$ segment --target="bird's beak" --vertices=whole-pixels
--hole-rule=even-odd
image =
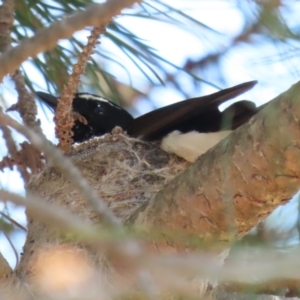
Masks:
[[[42,101],[48,105],[54,110],[56,109],[57,105],[58,98],[47,93],[41,92],[36,92],[36,94]]]

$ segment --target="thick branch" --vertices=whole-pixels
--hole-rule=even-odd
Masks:
[[[50,27],[41,29],[32,37],[21,42],[18,46],[7,51],[0,56],[0,82],[6,74],[14,72],[20,65],[24,61],[29,57],[34,57],[39,53],[52,49],[56,44],[58,40],[68,38],[75,32],[89,26],[99,26],[107,24],[112,18],[120,13],[122,9],[132,6],[135,3],[140,1],[137,0],[108,0],[107,2],[99,4],[92,4],[88,6],[86,10],[77,13],[70,16],[66,17],[60,21],[54,22]]]
[[[278,206],[285,203],[296,193],[300,186],[300,81],[287,91],[276,98],[248,123],[238,129],[231,135],[201,157],[185,171],[168,184],[150,201],[144,204],[131,218],[128,222],[137,225],[141,225],[148,230],[156,228],[162,231],[169,245],[174,237],[193,235],[206,241],[231,242],[236,238],[240,238]],[[177,234],[169,234],[170,231]]]

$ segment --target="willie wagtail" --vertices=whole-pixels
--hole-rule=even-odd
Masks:
[[[120,126],[130,136],[150,141],[157,140],[161,140],[161,147],[166,151],[177,155],[189,161],[194,161],[202,154],[215,145],[232,131],[246,122],[262,108],[257,108],[253,102],[244,100],[233,104],[221,112],[219,109],[220,104],[239,95],[252,88],[258,82],[254,81],[250,81],[230,88],[225,89],[209,95],[189,99],[154,110],[134,119],[125,109],[103,97],[85,93],[75,93],[73,101],[73,111],[82,116],[87,122],[76,120],[72,129],[74,134],[72,138],[77,143],[85,141],[93,137],[102,135],[111,132],[115,126]],[[36,92],[40,99],[55,110],[58,98],[49,94],[42,92]]]

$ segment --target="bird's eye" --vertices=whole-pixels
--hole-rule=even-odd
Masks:
[[[95,110],[98,112],[96,113],[103,114],[103,105],[100,103],[99,102],[96,106]]]

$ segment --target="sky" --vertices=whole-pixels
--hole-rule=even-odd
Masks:
[[[245,21],[244,14],[233,5],[234,1],[197,1],[193,0],[181,1],[168,1],[171,3],[215,30],[221,33],[212,40],[205,39],[205,33],[198,28],[191,31],[190,28],[175,28],[171,25],[163,24],[159,22],[153,22],[150,27],[147,20],[138,19],[139,26],[136,26],[137,21],[132,18],[123,18],[119,20],[122,25],[136,33],[156,48],[158,53],[179,66],[183,65],[187,57],[196,59],[200,56],[208,53],[208,49],[222,49],[228,41],[227,36],[237,36],[245,25]],[[256,41],[253,46],[242,43],[233,51],[229,52],[222,61],[220,68],[226,78],[227,86],[220,86],[223,88],[238,84],[245,81],[254,80],[258,80],[258,85],[251,91],[240,99],[247,97],[260,105],[272,99],[282,92],[289,88],[291,84],[297,80],[297,74],[294,79],[288,67],[280,61],[271,65],[266,65],[261,61],[278,53],[277,46],[271,45],[265,41]],[[150,98],[160,106],[172,103],[175,101],[183,100],[182,95],[172,88],[160,86],[151,90]],[[144,79],[136,69],[134,85],[141,86],[145,83]],[[116,66],[112,65],[113,74],[118,74],[118,78],[127,78],[122,70]],[[205,94],[214,92],[217,90],[207,84],[202,92]],[[200,92],[187,84],[187,89],[192,96],[196,96]],[[145,112],[141,103],[140,108],[141,113]],[[131,73],[136,67],[131,66]],[[209,81],[214,78],[203,78]],[[121,59],[126,61],[125,56]],[[127,61],[128,65],[132,65]]]
[[[170,5],[174,6],[218,31],[220,35],[216,34],[214,40],[210,40],[206,37],[205,32],[197,28],[184,27],[180,28],[159,22],[150,22],[146,19],[124,16],[117,18],[120,23],[147,41],[158,53],[177,65],[182,66],[188,57],[196,59],[207,54],[208,49],[216,48],[221,49],[227,44],[227,36],[237,36],[245,25],[244,14],[234,5],[235,1],[224,1],[205,0],[201,1],[191,0],[166,0]],[[297,79],[297,72],[291,73],[287,66],[280,62],[269,65],[260,63],[267,57],[273,57],[277,52],[277,48],[263,41],[258,42],[253,45],[241,44],[234,50],[227,53],[220,66],[220,71],[226,76],[226,85],[220,86],[223,88],[235,85],[246,81],[255,80],[259,81],[255,89],[236,99],[247,99],[255,101],[259,105],[265,103],[290,87]],[[163,86],[156,85],[148,96],[157,107],[173,103],[184,99],[182,94],[169,85]],[[141,74],[139,70],[105,38],[101,45],[114,56],[118,57],[131,72],[133,80],[133,85],[143,90],[148,90],[149,83]],[[17,172],[6,170],[0,177],[1,186],[13,191],[23,193],[22,182]],[[214,92],[217,90],[209,85],[201,86],[201,90],[190,82],[188,76],[178,74],[184,86],[186,93],[193,97]],[[51,114],[43,114],[39,107],[44,133],[54,141],[54,130]],[[6,239],[0,236],[0,250],[13,266],[15,263],[15,259],[10,246]],[[128,76],[123,69],[112,63],[108,63],[109,70],[122,82],[129,82]],[[9,79],[5,79],[4,84],[1,88],[4,97],[14,103],[16,99]],[[145,113],[154,107],[143,97],[136,105],[136,115]],[[26,220],[23,208],[10,210],[12,216],[25,226]],[[19,252],[26,236],[18,231],[11,237]],[[27,61],[24,65],[30,73],[33,78],[40,78],[38,74]],[[294,10],[285,12],[290,22],[294,20]],[[0,140],[0,150],[5,148],[4,142]],[[262,51],[257,51],[259,46]],[[77,33],[78,37],[83,33]],[[215,78],[204,78],[210,80]],[[17,114],[13,115],[18,119]]]

